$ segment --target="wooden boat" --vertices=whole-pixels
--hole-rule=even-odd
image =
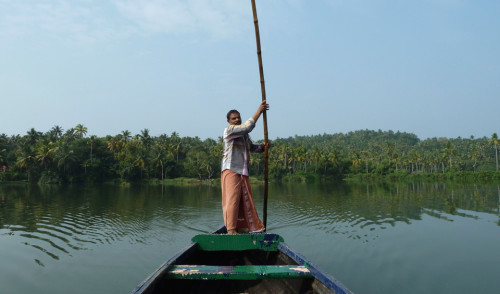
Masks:
[[[204,234],[195,236],[191,245],[166,262],[134,289],[131,293],[260,293],[352,293],[348,289],[335,279],[309,262],[302,256],[290,248],[284,241],[282,237],[276,234],[248,234],[230,235],[224,234],[225,227],[212,234]]]

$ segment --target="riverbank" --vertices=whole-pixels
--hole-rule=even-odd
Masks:
[[[353,182],[353,183],[360,182],[452,182],[473,184],[500,183],[500,172],[490,171],[471,172],[469,171],[450,171],[443,173],[410,173],[402,171],[386,174],[348,174],[343,178],[322,176],[312,173],[298,173],[284,176],[279,179],[273,178],[268,179],[270,183],[314,183]],[[113,181],[105,182],[107,184],[114,184],[129,187],[132,185],[163,185],[186,186],[203,185],[220,186],[220,178],[204,179],[183,177],[169,179],[154,179],[137,182],[129,182],[118,179]],[[264,184],[264,178],[251,176],[250,180],[253,185],[260,185]],[[28,181],[3,181],[2,184],[28,184]],[[48,184],[39,182],[38,185],[65,185],[61,183],[52,183]],[[84,183],[87,185],[94,185],[94,183]]]

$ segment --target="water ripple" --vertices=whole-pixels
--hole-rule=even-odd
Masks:
[[[330,201],[319,201],[313,206],[305,202],[285,201],[287,202],[281,202],[275,207],[273,207],[273,216],[272,229],[278,230],[287,229],[291,229],[295,227],[307,227],[308,235],[320,234],[320,232],[328,234],[339,234],[344,235],[348,238],[359,240],[363,242],[368,242],[378,238],[376,231],[385,229],[388,225],[393,226],[398,220],[392,217],[386,215],[378,214],[371,216],[364,216],[352,211],[345,203],[337,203]]]
[[[187,212],[182,209],[173,210],[163,209],[157,209],[150,215],[134,212],[111,212],[97,213],[86,208],[78,207],[69,207],[62,212],[56,207],[44,207],[43,210],[33,205],[28,213],[24,214],[24,218],[21,222],[3,225],[0,235],[16,237],[21,244],[33,248],[54,260],[59,260],[62,255],[71,256],[73,251],[90,250],[96,246],[105,245],[110,245],[121,242],[149,244],[160,241],[172,242],[164,232],[181,231],[187,228],[191,231],[203,231],[192,226],[184,218]],[[45,267],[46,263],[39,256],[33,259],[38,266]]]

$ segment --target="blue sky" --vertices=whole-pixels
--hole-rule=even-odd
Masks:
[[[197,136],[203,139],[220,137],[226,124],[225,114],[231,108],[239,109],[244,119],[253,114],[261,98],[251,0],[0,0],[0,134],[24,134],[31,128],[45,132],[57,124],[66,130],[81,123],[88,128],[88,135],[116,135],[127,129],[134,135],[147,127],[154,136],[175,131],[182,136]],[[500,128],[500,1],[438,0],[403,1],[389,0],[257,0],[267,98],[271,106],[268,116],[269,137],[342,133],[363,129],[410,132],[422,139],[430,137],[489,137]],[[262,139],[262,119],[252,134],[254,139]]]

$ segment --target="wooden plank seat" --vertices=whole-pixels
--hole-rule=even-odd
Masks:
[[[279,243],[284,241],[282,237],[276,234],[241,234],[233,235],[201,234],[192,238],[193,242],[197,243],[198,249],[204,251],[236,251],[256,249],[266,251],[277,251]]]
[[[216,266],[194,265],[174,265],[169,268],[167,274],[168,278],[179,279],[207,280],[214,279],[243,280],[248,280],[294,278],[303,278],[312,277],[312,275],[308,268],[304,266],[292,265],[250,265],[228,266]]]
[[[312,277],[312,274],[306,266],[296,265],[233,265],[229,266],[215,265],[177,265],[173,264],[168,267],[166,275],[171,279],[216,280],[224,279],[233,280],[246,280],[303,278]],[[273,251],[277,251],[279,243],[284,241],[282,237],[276,234],[240,234],[236,235],[206,234],[201,234],[191,238],[196,244],[197,251],[239,251],[248,250]]]

